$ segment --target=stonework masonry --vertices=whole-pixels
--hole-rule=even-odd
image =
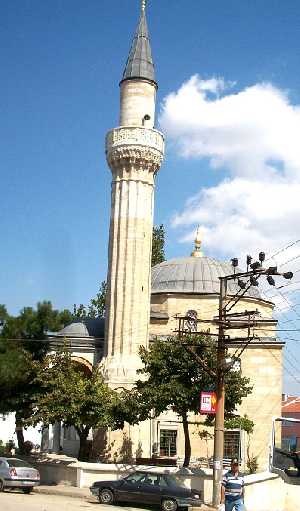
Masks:
[[[156,91],[157,85],[146,80],[137,79],[135,80],[126,80],[121,82],[120,89],[121,93],[120,106],[120,126],[141,126],[144,121],[144,126],[154,126],[155,107]],[[146,114],[150,119],[144,119]]]

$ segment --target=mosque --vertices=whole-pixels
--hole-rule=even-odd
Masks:
[[[151,252],[155,179],[164,158],[164,136],[155,127],[155,110],[157,86],[146,19],[146,2],[142,0],[140,17],[120,85],[120,125],[108,132],[106,139],[106,158],[112,174],[111,210],[108,263],[106,317],[73,322],[50,340],[58,344],[66,337],[69,341],[74,359],[85,366],[87,371],[101,362],[105,379],[112,388],[132,388],[137,378],[137,371],[140,367],[139,346],[147,346],[154,338],[174,336],[178,326],[178,316],[185,316],[188,310],[193,310],[203,319],[210,319],[218,314],[220,277],[233,273],[231,264],[205,256],[201,250],[201,241],[197,235],[191,256],[169,260],[151,268]],[[245,466],[249,454],[257,457],[260,469],[268,468],[270,438],[273,416],[280,416],[282,387],[282,352],[284,344],[276,338],[276,321],[272,320],[273,304],[261,297],[257,288],[251,287],[235,307],[235,312],[257,310],[259,314],[256,330],[258,339],[249,343],[240,360],[242,374],[252,379],[253,391],[244,401],[238,412],[254,421],[255,429],[251,439],[241,430],[226,430],[224,457],[239,456]],[[135,426],[126,426],[124,431],[107,432],[106,444],[121,448],[125,436],[130,439],[133,454],[148,458],[155,456],[179,459],[184,456],[184,437],[181,424],[176,415],[167,410],[163,415]],[[76,455],[79,443],[74,430],[56,425],[48,430],[47,446],[55,451],[60,449],[69,454]],[[192,458],[197,459],[212,453],[212,442],[201,441],[197,433],[197,425],[192,425],[191,430]],[[233,281],[228,287],[228,300],[239,290]],[[267,331],[263,324],[265,319],[269,320]]]

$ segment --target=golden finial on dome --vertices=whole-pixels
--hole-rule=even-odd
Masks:
[[[142,12],[145,12],[146,8],[146,0],[141,0],[141,8]]]
[[[195,243],[195,248],[191,254],[192,257],[201,257],[203,256],[203,252],[201,251],[201,247],[202,241],[200,237],[200,226],[198,226],[196,234]]]

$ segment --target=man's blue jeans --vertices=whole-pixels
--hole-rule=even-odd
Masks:
[[[235,510],[236,511],[245,511],[245,507],[244,504],[243,499],[231,500],[225,499],[225,511],[231,511]]]

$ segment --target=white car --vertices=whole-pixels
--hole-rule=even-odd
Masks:
[[[0,457],[0,492],[7,488],[20,488],[23,492],[28,494],[32,491],[33,487],[40,484],[40,474],[36,469],[26,462],[20,459],[16,458]]]

